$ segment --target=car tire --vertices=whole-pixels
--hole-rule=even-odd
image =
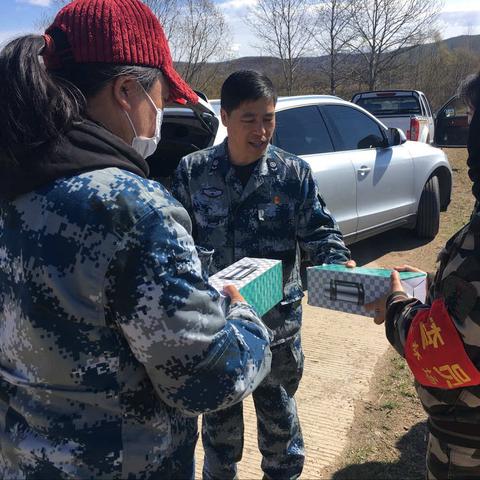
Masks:
[[[417,217],[415,229],[416,234],[419,238],[432,239],[436,236],[439,230],[440,216],[440,193],[438,177],[432,175],[426,183],[423,189],[421,196],[417,213]]]

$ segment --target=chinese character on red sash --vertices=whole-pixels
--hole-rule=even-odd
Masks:
[[[471,386],[480,384],[480,373],[467,355],[463,342],[442,300],[438,299],[433,302],[430,310],[423,310],[417,313],[413,320],[408,333],[405,348],[405,357],[409,366],[417,381],[424,386],[448,389]]]

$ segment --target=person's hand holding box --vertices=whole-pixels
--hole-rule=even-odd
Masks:
[[[365,267],[349,268],[345,265],[321,265],[323,266],[312,267],[307,270],[309,304],[315,306],[368,316],[375,317],[380,321],[381,312],[379,306],[374,305],[373,308],[369,305],[378,301],[380,306],[382,299],[391,292],[391,270]],[[406,268],[399,274],[402,287],[409,295],[424,299],[426,292],[426,274],[420,271]]]

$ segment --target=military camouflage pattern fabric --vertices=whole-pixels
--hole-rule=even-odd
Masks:
[[[252,394],[258,422],[258,444],[262,457],[262,469],[267,477],[273,479],[283,478],[293,480],[298,478],[303,468],[305,454],[302,434],[294,396],[302,376],[304,359],[301,344],[300,335],[272,348],[272,363],[271,372],[256,389]],[[237,470],[236,463],[241,460],[244,441],[243,416],[242,402],[228,408],[204,415],[202,419],[202,434],[205,457],[203,480],[226,480],[235,478]],[[301,315],[301,302],[290,304],[295,307],[296,315]]]
[[[211,274],[244,257],[269,258],[283,260],[284,300],[261,318],[274,332],[274,373],[268,376],[254,394],[258,422],[259,446],[263,456],[262,467],[266,475],[272,474],[272,478],[297,478],[302,471],[304,460],[303,441],[295,403],[293,397],[302,375],[303,355],[300,342],[302,287],[300,277],[300,263],[302,254],[316,264],[345,262],[351,257],[337,226],[319,194],[308,164],[301,159],[270,145],[257,165],[244,188],[229,161],[227,139],[223,144],[192,154],[182,159],[174,176],[173,193],[180,200],[192,217],[195,242],[205,248],[214,250]],[[204,477],[226,480],[234,478],[238,461],[243,448],[243,421],[241,404],[230,409],[204,416],[203,442],[205,446]]]
[[[211,274],[228,266],[244,257],[280,259],[283,263],[284,297],[283,304],[294,302],[303,297],[300,275],[300,265],[301,253],[314,264],[331,263],[342,263],[350,258],[350,252],[345,246],[341,233],[319,194],[308,164],[301,159],[270,145],[244,189],[231,166],[228,156],[227,140],[222,144],[189,155],[181,160],[174,177],[172,191],[192,216],[194,242],[207,249],[214,250]],[[274,344],[294,336],[300,329],[301,324],[286,319],[278,324],[269,323],[269,318],[265,316],[264,321],[275,333]]]
[[[422,310],[429,309],[432,302],[437,299],[443,299],[452,320],[463,341],[466,353],[476,368],[480,370],[480,305],[479,301],[480,281],[480,214],[477,209],[472,216],[471,221],[449,240],[439,256],[440,266],[430,286],[426,305],[415,299],[407,299],[402,295],[395,295],[387,306],[386,326],[388,339],[401,355],[404,355],[404,347],[409,327],[416,314]],[[429,429],[433,437],[430,442],[428,457],[428,465],[431,472],[431,478],[480,478],[480,386],[461,387],[452,389],[430,388],[416,383],[416,388],[420,399],[429,417]],[[462,473],[465,466],[467,473]]]
[[[65,178],[0,205],[0,461],[0,478],[176,479],[193,477],[193,451],[196,433],[196,415],[238,402],[258,385],[270,369],[269,332],[248,305],[240,302],[231,307],[226,320],[219,304],[218,293],[205,281],[190,232],[191,226],[187,213],[161,185],[117,168],[107,168]]]
[[[440,440],[431,434],[429,436],[427,459],[427,480],[437,480],[460,479],[465,480],[469,479],[474,480],[479,480],[480,464],[480,449],[465,447],[448,443]]]

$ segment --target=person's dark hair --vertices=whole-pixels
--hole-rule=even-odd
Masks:
[[[458,89],[457,93],[465,102],[471,106],[476,110],[480,110],[480,72],[478,73],[469,75],[462,81]]]
[[[81,119],[85,116],[88,99],[96,94],[109,82],[120,75],[132,75],[148,91],[161,73],[159,69],[147,67],[100,63],[75,64],[72,60],[62,63],[62,67],[54,71],[47,71],[40,57],[41,52],[45,45],[44,37],[36,35],[28,35],[9,42],[0,53],[0,93],[0,158],[6,156],[11,157],[50,143],[71,127],[72,123]]]
[[[229,114],[244,102],[249,101],[255,101],[261,99],[271,99],[275,105],[277,101],[277,93],[273,84],[269,78],[265,75],[256,71],[250,70],[242,70],[233,73],[226,79],[222,86],[221,93],[221,107]]]

